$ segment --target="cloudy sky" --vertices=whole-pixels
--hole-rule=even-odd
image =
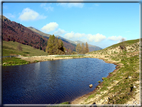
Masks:
[[[139,9],[140,4],[138,3],[3,3],[3,15],[10,19],[11,21],[15,21],[27,27],[31,26],[48,34],[60,35],[61,36],[67,39],[73,40],[74,41],[79,40],[84,42],[88,42],[90,44],[98,46],[102,48],[105,48],[113,44],[119,43],[121,39],[124,38],[127,40],[138,39],[140,36],[140,13]]]

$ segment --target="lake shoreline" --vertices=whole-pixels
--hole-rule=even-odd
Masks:
[[[90,96],[90,95],[94,93],[98,90],[97,86],[98,87],[102,86],[103,83],[102,82],[98,84],[93,91],[92,91],[77,98],[71,101],[70,100],[70,104],[79,104],[76,102],[79,102],[84,100]],[[107,61],[106,59],[102,58],[98,58],[96,59],[100,59],[107,63],[115,64],[117,66],[114,68],[117,68],[113,71],[111,72],[113,73],[109,73],[109,75],[105,78],[109,78],[114,75],[111,74],[114,73],[115,73],[120,69],[122,65],[119,63],[117,63],[113,61]],[[90,57],[93,58],[97,58],[95,57]]]
[[[62,57],[58,56],[59,57],[51,56],[31,56],[29,57],[19,56],[14,58],[19,58],[19,60],[27,61],[27,63],[23,63],[23,64],[22,63],[18,64],[13,64],[15,63],[11,64],[11,65],[4,62],[3,63],[2,65],[5,66],[11,66],[22,65],[28,64],[40,62],[49,61],[57,60],[70,59],[84,58],[87,58],[83,56],[66,56],[64,57],[60,56]],[[13,61],[15,60],[11,60],[9,61]]]
[[[91,56],[87,57],[89,56],[83,57],[79,56],[81,57],[55,57],[51,56],[53,57],[49,56],[51,57],[47,56],[36,56],[26,57],[20,56],[22,57],[18,57],[23,60],[31,62],[28,64],[33,63],[41,62],[48,61],[57,60],[70,59],[85,58],[95,58],[103,60],[105,63],[109,63],[114,64],[117,66],[114,68],[117,68],[113,71],[112,72],[111,74],[110,72],[106,78],[109,78],[114,75],[112,73],[114,73],[118,71],[120,69],[121,65],[120,63],[113,61],[109,61],[104,58],[90,57]],[[102,86],[102,82],[98,84],[93,91],[92,91],[77,98],[69,102],[71,104],[79,104],[76,102],[82,101],[92,94],[96,92],[99,88],[96,88]],[[89,88],[89,83],[88,86]]]

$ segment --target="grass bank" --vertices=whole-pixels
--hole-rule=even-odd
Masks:
[[[3,66],[11,66],[18,65],[29,64],[31,62],[23,60],[22,60],[19,58],[11,57],[13,58],[2,58]]]
[[[41,50],[33,48],[33,47],[26,45],[21,44],[22,50],[23,51],[19,51],[18,52],[17,47],[19,44],[18,42],[8,41],[10,42],[4,41],[2,41],[2,56],[6,56],[17,55],[28,56],[26,57],[34,56],[47,55],[47,53]],[[9,57],[5,57],[7,58],[2,58],[2,64],[3,66],[7,66],[20,65],[32,63],[29,61],[23,60],[20,58],[11,57],[11,58]],[[34,62],[39,62],[35,60]]]
[[[133,40],[131,41],[126,41],[125,44],[130,43],[130,45],[126,45],[126,51],[120,51],[122,50],[118,48],[121,43],[119,45],[117,44],[102,50],[92,52],[88,53],[90,54],[92,58],[97,58],[102,59],[108,63],[113,63],[117,65],[118,65],[116,70],[108,75],[108,77],[102,77],[103,81],[96,87],[94,91],[80,97],[72,101],[71,104],[114,104],[130,104],[134,105],[136,104],[140,104],[140,79],[139,73],[140,73],[139,65],[140,67],[139,50],[139,45],[138,40]]]

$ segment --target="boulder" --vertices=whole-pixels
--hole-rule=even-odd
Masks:
[[[94,86],[91,84],[88,86],[91,88]]]

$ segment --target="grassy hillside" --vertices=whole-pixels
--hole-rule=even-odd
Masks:
[[[124,44],[127,46],[131,45],[135,43],[139,42],[139,39],[135,39],[137,40],[132,40],[124,41]],[[112,46],[106,48],[106,49],[110,48],[114,48],[121,45],[122,43],[121,41],[120,43],[112,45]]]
[[[94,93],[88,96],[80,102],[78,103],[81,104],[94,104],[92,103],[99,104],[138,104],[140,100],[139,95],[140,95],[139,84],[140,83],[139,79],[139,75],[140,71],[139,68],[140,64],[139,57],[139,48],[140,42],[139,44],[139,39],[135,40],[133,40],[125,41],[126,51],[120,49],[120,45],[123,43],[119,43],[111,46],[102,50],[95,51],[93,52],[89,52],[92,58],[99,58],[103,59],[108,62],[112,62],[118,65],[119,65],[117,70],[115,70],[115,72],[110,73],[108,78],[104,77],[103,80]]]
[[[8,41],[10,42],[4,41],[2,43],[2,56],[9,56],[11,54],[19,55],[28,56],[36,56],[43,55],[47,55],[47,53],[42,50],[36,49],[30,46],[21,44],[22,50],[23,51],[19,51],[18,52],[17,47],[19,43],[18,42]]]

